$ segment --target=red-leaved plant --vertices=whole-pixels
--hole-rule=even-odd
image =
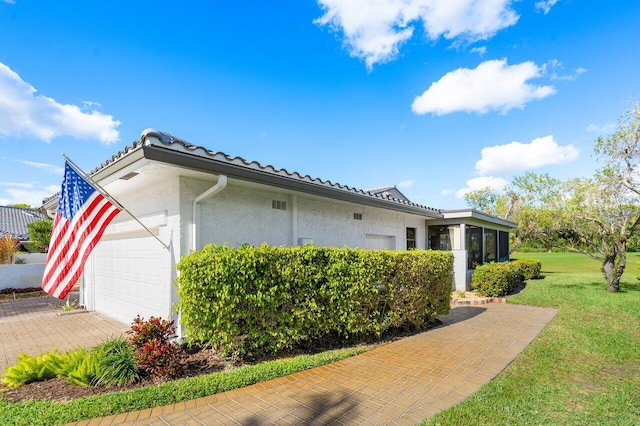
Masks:
[[[138,315],[133,321],[131,326],[131,330],[127,331],[135,359],[139,367],[146,373],[154,377],[161,378],[170,378],[179,374],[182,363],[183,352],[180,346],[170,340],[175,334],[175,328],[174,321],[168,321],[158,317],[151,317],[146,321]]]

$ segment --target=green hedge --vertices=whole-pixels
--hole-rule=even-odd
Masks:
[[[524,280],[537,279],[540,277],[541,267],[541,262],[537,260],[533,259],[515,259],[511,262],[518,266],[523,274]]]
[[[511,292],[525,280],[538,278],[541,270],[541,264],[538,260],[522,259],[509,262],[495,263],[489,263],[477,267],[473,273],[471,286],[482,296],[495,297],[501,297]]]
[[[490,263],[478,266],[475,270],[472,276],[472,287],[477,290],[477,293],[482,296],[493,297],[500,297],[506,295],[518,286],[524,279],[521,268],[512,262],[502,262],[500,263]]]
[[[247,246],[235,249],[222,246],[208,245],[202,250],[183,257],[178,266],[180,273],[177,283],[180,300],[177,307],[180,311],[184,335],[187,343],[209,344],[226,354],[247,355],[276,351],[324,339],[361,340],[379,336],[391,327],[409,325],[418,327],[449,311],[453,261],[453,253],[437,251],[417,251],[400,252],[343,248]]]

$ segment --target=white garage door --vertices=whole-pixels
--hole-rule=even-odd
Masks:
[[[125,236],[104,236],[94,250],[87,265],[85,279],[86,296],[85,301],[88,307],[125,323],[131,323],[132,319],[139,315],[147,319],[151,316],[161,316],[168,319],[170,313],[172,288],[171,279],[171,261],[169,253],[158,241],[147,233],[129,233]]]

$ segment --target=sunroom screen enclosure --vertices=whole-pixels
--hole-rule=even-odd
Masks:
[[[441,250],[452,251],[455,257],[454,268],[454,289],[459,290],[469,290],[472,273],[477,266],[484,263],[509,261],[509,230],[516,226],[512,223],[474,210],[457,210],[455,211],[443,211],[444,219],[429,221],[427,233],[429,239],[428,246],[434,250]]]

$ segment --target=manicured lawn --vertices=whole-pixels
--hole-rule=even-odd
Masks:
[[[582,273],[591,272],[596,273],[600,272],[601,263],[579,253],[516,253],[511,256],[512,258],[535,259],[542,261],[542,273],[569,273],[573,272]],[[635,276],[640,269],[640,253],[627,253],[627,265],[624,276],[631,280],[635,280]]]
[[[528,281],[526,290],[510,299],[511,303],[560,308],[557,316],[522,354],[496,378],[462,403],[427,420],[427,425],[544,424],[571,425],[594,424],[640,425],[640,283],[635,279],[640,259],[636,253],[629,253],[629,264],[621,285],[622,293],[606,294],[604,281],[598,263],[578,254],[562,253],[517,254],[513,257],[540,259],[545,279]]]

